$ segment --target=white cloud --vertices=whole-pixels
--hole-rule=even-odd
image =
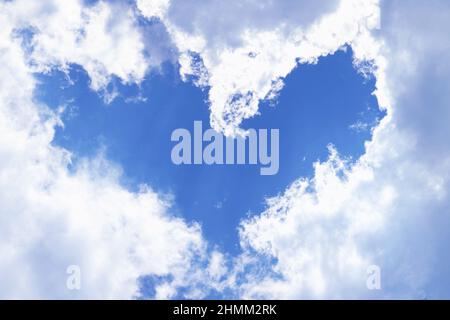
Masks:
[[[339,158],[335,150],[331,149],[329,162],[315,164],[315,175],[312,181],[301,179],[288,188],[283,195],[268,200],[268,209],[259,216],[244,221],[241,230],[241,238],[244,248],[276,257],[278,262],[274,265],[274,271],[282,275],[282,279],[276,280],[271,276],[244,284],[244,291],[247,296],[262,296],[290,298],[317,298],[325,296],[333,297],[336,289],[345,289],[339,283],[345,280],[344,285],[365,276],[366,267],[371,264],[370,256],[366,257],[358,248],[356,239],[378,231],[383,224],[385,216],[379,213],[389,210],[395,197],[395,191],[388,183],[371,188],[371,184],[374,179],[374,171],[368,166],[362,165],[349,169],[345,161]],[[364,289],[365,281],[348,291],[348,295],[355,296]]]
[[[94,5],[86,7],[81,0],[57,1],[40,1],[31,3],[24,0],[19,0],[1,5],[3,14],[8,15],[13,22],[16,29],[30,29],[35,33],[32,39],[32,53],[30,58],[36,67],[36,71],[44,71],[53,67],[64,68],[73,63],[81,65],[89,73],[92,89],[97,90],[104,89],[113,75],[118,77],[125,82],[138,82],[143,79],[148,67],[148,62],[144,54],[145,46],[132,9],[126,5],[118,3],[110,4],[101,1]]]
[[[200,2],[183,0],[167,2],[165,14],[160,17],[167,28],[182,55],[180,60],[182,77],[192,74],[202,79],[196,84],[209,87],[209,97],[212,126],[228,135],[239,132],[239,126],[243,120],[255,116],[258,111],[258,105],[261,100],[273,98],[282,87],[281,79],[288,75],[297,65],[297,61],[313,63],[321,56],[330,54],[359,37],[369,30],[378,26],[379,16],[377,1],[308,1],[297,2],[287,1],[204,1]],[[155,2],[142,0],[137,3],[143,14],[148,16],[146,8]],[[193,60],[188,58],[194,53],[199,54],[205,68],[198,68],[198,62],[194,60],[195,67],[191,66]]]
[[[298,180],[281,195],[269,200],[267,208],[261,215],[243,221],[241,230],[242,244],[246,250],[276,259],[271,268],[255,266],[255,271],[247,276],[241,287],[244,297],[308,298],[422,297],[439,298],[448,297],[449,276],[447,266],[450,258],[445,247],[449,240],[449,212],[450,150],[448,146],[448,106],[449,96],[447,91],[450,42],[446,33],[449,28],[449,4],[445,1],[385,1],[381,7],[382,23],[380,31],[365,34],[352,43],[357,65],[363,59],[374,60],[377,80],[377,96],[381,104],[388,109],[388,115],[375,130],[372,141],[366,145],[366,152],[355,164],[347,166],[333,151],[328,161],[316,164],[313,180]],[[366,289],[367,267],[373,264],[381,266],[381,291],[370,291]]]
[[[104,3],[83,9],[78,1],[57,2],[53,1],[41,2],[1,2],[0,7],[0,63],[3,67],[0,88],[0,298],[131,298],[139,292],[138,278],[144,276],[160,276],[164,278],[156,289],[156,298],[167,298],[177,293],[177,287],[188,284],[195,289],[192,267],[198,273],[207,255],[207,244],[202,238],[200,226],[196,223],[189,223],[170,214],[170,201],[144,185],[139,192],[131,192],[120,185],[120,170],[101,156],[85,160],[70,170],[71,156],[67,150],[51,145],[55,126],[61,124],[58,115],[33,100],[36,81],[31,73],[36,69],[27,64],[28,58],[21,48],[21,39],[12,30],[31,25],[39,30],[34,40],[33,58],[40,68],[48,66],[62,68],[71,63],[81,64],[90,74],[95,89],[104,86],[113,73],[124,81],[138,81],[143,75],[146,63],[141,56],[141,44],[127,13],[117,16],[109,29],[105,27],[114,9]],[[72,264],[81,267],[81,291],[71,291],[66,288],[66,268]],[[82,37],[78,30],[81,26],[84,31]]]
[[[162,18],[164,17],[168,8],[170,4],[170,0],[154,0],[150,1],[142,0],[137,0],[136,2],[139,9],[142,13],[143,15],[147,17]]]

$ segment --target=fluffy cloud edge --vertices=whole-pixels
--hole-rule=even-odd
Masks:
[[[144,184],[139,192],[131,192],[120,184],[121,170],[101,155],[72,164],[70,152],[52,144],[55,127],[62,124],[59,114],[34,100],[36,81],[33,74],[53,68],[64,70],[71,64],[78,64],[85,68],[92,81],[91,88],[101,91],[113,75],[125,82],[139,82],[145,74],[146,62],[142,54],[142,40],[135,29],[129,11],[115,16],[116,22],[111,29],[105,28],[118,8],[103,2],[84,8],[82,2],[74,0],[65,2],[52,1],[29,4],[21,1],[1,3],[0,60],[3,66],[3,76],[0,85],[1,175],[0,180],[1,226],[0,297],[9,298],[79,299],[84,298],[133,298],[146,293],[140,292],[140,278],[153,277],[163,279],[154,283],[154,298],[165,299],[177,296],[180,288],[186,286],[184,297],[200,296],[207,290],[198,273],[207,268],[210,251],[198,223],[189,223],[170,212],[170,201]],[[73,264],[81,270],[81,290],[69,290],[67,283]],[[24,46],[20,32],[27,29],[33,30],[32,51]],[[205,289],[199,293],[198,285]]]

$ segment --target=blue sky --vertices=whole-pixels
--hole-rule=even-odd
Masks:
[[[142,0],[86,1],[82,0],[0,1],[0,219],[0,298],[49,298],[70,299],[93,298],[270,298],[274,299],[331,298],[450,298],[448,255],[450,208],[449,92],[446,88],[450,71],[448,1],[316,0],[290,1]],[[194,121],[231,136],[243,129],[280,129],[279,172],[270,176],[260,176],[260,165],[175,165],[171,160],[171,133],[182,127],[192,132]]]
[[[177,65],[166,63],[160,72],[149,75],[139,86],[124,86],[116,79],[109,88],[116,88],[120,96],[108,105],[100,96],[89,88],[89,80],[85,72],[77,66],[71,66],[68,80],[65,74],[58,72],[39,75],[40,84],[37,90],[39,99],[54,108],[67,104],[63,117],[65,127],[57,129],[53,143],[73,152],[77,157],[92,156],[103,150],[108,158],[120,165],[124,171],[124,184],[133,191],[143,182],[160,192],[173,195],[175,212],[181,217],[201,222],[206,239],[226,252],[236,255],[240,251],[237,227],[241,219],[264,210],[264,199],[279,194],[299,176],[311,177],[313,173],[313,163],[319,160],[324,162],[328,156],[327,145],[333,144],[343,156],[356,159],[363,153],[365,141],[371,138],[370,128],[383,116],[372,93],[374,89],[374,78],[366,78],[355,70],[352,64],[352,51],[348,48],[332,56],[321,58],[317,64],[298,66],[285,80],[285,86],[275,103],[271,101],[262,103],[261,110],[262,115],[245,121],[243,128],[267,129],[276,128],[280,129],[280,169],[277,175],[261,177],[258,165],[174,165],[169,156],[175,143],[170,141],[171,132],[178,128],[185,128],[193,132],[193,121],[200,120],[209,128],[209,115],[206,92],[180,80]],[[350,126],[358,122],[368,123],[369,127],[361,131]]]

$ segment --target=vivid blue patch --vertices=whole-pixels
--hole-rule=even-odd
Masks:
[[[180,166],[173,165],[170,157],[173,144],[170,140],[172,131],[177,128],[186,128],[192,130],[194,120],[202,120],[204,127],[210,123],[206,92],[180,80],[177,66],[165,64],[161,74],[150,74],[140,86],[125,86],[115,79],[108,90],[116,89],[121,96],[106,106],[100,96],[88,88],[89,80],[85,72],[77,66],[72,66],[69,75],[74,84],[69,84],[65,76],[59,72],[39,76],[41,84],[36,91],[36,98],[55,108],[62,103],[70,106],[64,117],[65,128],[58,128],[53,143],[68,149],[79,156],[94,156],[101,146],[106,146],[106,157],[122,165],[125,174],[124,185],[133,190],[139,183],[146,183],[159,192],[171,192],[175,196],[174,213],[189,220],[201,221],[206,239],[226,252],[235,254],[239,251],[237,229],[239,221],[249,213],[260,213],[264,208],[264,198],[278,194],[300,176],[312,176],[312,162],[327,159],[327,145],[333,143],[342,155],[356,159],[364,152],[364,141],[370,139],[370,130],[355,131],[349,127],[359,121],[372,124],[384,114],[378,110],[377,100],[371,95],[374,89],[374,80],[365,78],[356,72],[352,65],[352,53],[349,49],[321,59],[317,65],[299,65],[285,80],[286,84],[273,108],[268,102],[263,103],[260,110],[262,115],[246,121],[244,128],[280,128],[280,172],[273,176],[260,176],[259,166],[188,165]]]

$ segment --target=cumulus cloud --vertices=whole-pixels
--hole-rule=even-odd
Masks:
[[[258,105],[261,100],[274,98],[282,87],[282,79],[286,76],[297,66],[297,62],[306,63],[315,63],[319,57],[333,53],[344,45],[354,41],[368,31],[378,26],[379,16],[377,1],[303,1],[299,2],[285,1],[204,1],[200,4],[196,1],[172,1],[166,1],[164,14],[157,15],[166,26],[181,54],[181,76],[192,75],[202,80],[197,82],[200,86],[209,88],[209,97],[211,116],[211,125],[217,130],[229,135],[243,132],[239,128],[243,120],[255,116],[258,112]],[[147,9],[155,2],[142,0],[137,3],[143,14],[151,18],[154,14]],[[184,14],[189,11],[189,15]]]
[[[3,70],[0,82],[0,273],[0,298],[132,298],[139,294],[139,278],[146,276],[163,277],[155,289],[155,298],[169,298],[176,294],[179,287],[189,283],[191,290],[195,289],[195,278],[207,256],[207,245],[202,236],[199,224],[187,222],[170,214],[170,199],[156,193],[149,186],[142,186],[140,192],[132,192],[120,185],[121,170],[107,161],[102,155],[73,164],[69,151],[52,145],[55,126],[62,125],[57,113],[34,101],[33,96],[36,84],[33,72],[47,68],[65,68],[72,63],[78,63],[89,72],[93,89],[101,89],[113,74],[124,81],[139,81],[144,75],[146,63],[141,52],[142,44],[128,12],[122,13],[102,2],[90,7],[83,7],[80,1],[52,1],[28,2],[19,1],[0,3],[0,62]],[[66,286],[67,268],[73,264],[81,270],[81,290],[70,291]],[[24,48],[21,34],[16,31],[31,27],[34,33],[32,52]]]
[[[374,131],[372,141],[366,144],[366,153],[355,163],[346,163],[332,148],[328,162],[315,163],[315,176],[311,179],[298,179],[282,195],[268,200],[267,209],[259,215],[243,221],[240,230],[243,247],[249,252],[254,252],[262,258],[271,257],[275,262],[263,268],[253,262],[255,270],[247,276],[241,287],[243,295],[247,297],[306,298],[359,298],[363,297],[392,298],[437,298],[448,297],[448,255],[443,243],[448,243],[450,150],[447,142],[448,126],[444,124],[448,118],[448,90],[443,89],[448,82],[449,41],[447,36],[449,4],[444,1],[418,1],[406,3],[402,1],[384,1],[381,8],[382,23],[380,31],[368,33],[353,44],[356,66],[366,59],[375,62],[371,69],[377,80],[376,94],[379,101],[388,110],[388,114]],[[372,263],[381,267],[382,291],[369,291],[366,286],[367,269]]]
[[[91,80],[91,87],[95,90],[103,89],[108,83],[113,75],[118,77],[125,82],[135,82],[143,79],[148,66],[144,53],[144,46],[141,33],[137,27],[133,11],[128,7],[119,3],[111,4],[99,2],[91,6],[85,6],[82,1],[72,0],[63,3],[59,1],[29,2],[20,0],[2,5],[2,12],[13,19],[15,28],[29,30],[34,33],[30,45],[32,54],[29,58],[35,66],[37,71],[45,71],[53,67],[66,67],[71,63],[82,65],[89,75]]]

